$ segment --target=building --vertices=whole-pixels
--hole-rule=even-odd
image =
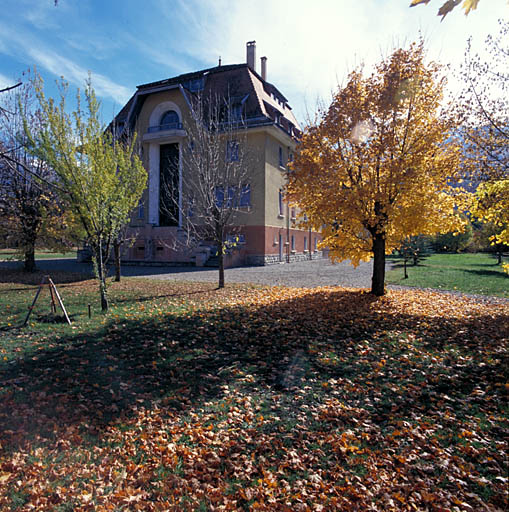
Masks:
[[[232,108],[237,109],[245,124],[246,139],[250,152],[256,156],[256,164],[251,170],[245,212],[238,215],[236,222],[239,242],[226,258],[226,266],[239,265],[258,265],[318,258],[323,254],[316,248],[321,234],[296,228],[296,210],[287,206],[283,199],[283,190],[288,171],[287,165],[297,145],[301,131],[286,98],[274,85],[267,81],[267,58],[262,56],[260,75],[256,70],[256,44],[248,41],[246,64],[222,65],[208,69],[138,86],[136,92],[115,119],[117,133],[127,130],[136,131],[142,146],[142,158],[149,175],[148,187],[131,219],[129,232],[136,240],[123,256],[125,262],[173,264],[185,263],[206,264],[214,255],[214,248],[207,245],[207,240],[191,251],[176,249],[173,241],[178,239],[181,221],[177,211],[173,222],[168,219],[167,211],[162,209],[162,190],[160,178],[164,170],[162,162],[170,162],[175,182],[181,183],[186,170],[181,158],[183,145],[190,143],[186,130],[186,119],[189,119],[193,95],[211,93],[233,99]]]

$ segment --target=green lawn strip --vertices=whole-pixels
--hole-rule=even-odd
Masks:
[[[37,250],[35,253],[35,260],[46,259],[76,259],[76,250],[63,252],[54,252],[46,250]],[[0,261],[5,260],[10,260],[23,261],[23,257],[13,249],[0,249]]]
[[[388,257],[394,266],[393,270],[388,271],[386,275],[387,283],[415,287],[458,291],[471,294],[490,295],[509,298],[509,276],[502,269],[493,255],[482,253],[475,254],[435,254],[425,257],[417,266],[407,265],[408,278],[404,279],[403,260],[398,257]]]
[[[0,400],[15,404],[12,415],[1,417],[4,448],[0,461],[30,443],[30,463],[52,475],[51,486],[42,491],[58,503],[58,491],[73,484],[94,507],[132,481],[153,501],[166,499],[169,487],[191,509],[208,508],[208,496],[190,493],[187,482],[202,475],[207,485],[224,485],[223,492],[248,510],[260,495],[293,486],[310,492],[321,482],[340,489],[341,499],[357,502],[357,485],[369,485],[378,470],[391,471],[394,485],[404,486],[408,476],[424,482],[453,494],[458,491],[457,477],[480,499],[494,506],[502,504],[497,465],[503,464],[501,447],[504,418],[502,394],[506,380],[497,342],[480,346],[455,343],[457,332],[468,328],[468,320],[445,325],[378,314],[364,295],[310,295],[302,306],[299,301],[260,307],[249,298],[264,291],[234,286],[224,292],[215,292],[212,285],[163,283],[127,279],[110,287],[112,307],[108,315],[95,314],[89,320],[84,305],[98,302],[95,282],[62,285],[62,293],[74,325],[43,323],[36,314],[27,329],[12,328],[2,319]],[[30,285],[10,291],[1,285],[0,308],[11,308],[10,323],[20,322],[36,288]],[[23,505],[30,497],[30,490],[18,479],[7,486],[12,507]],[[101,476],[102,495],[91,495],[99,466],[112,468]],[[228,295],[246,294],[245,304],[229,306]],[[61,469],[80,465],[80,477],[70,479]],[[353,300],[360,306],[351,317],[342,308]],[[443,459],[456,466],[453,472],[435,465]],[[294,504],[300,500],[294,490],[285,499]],[[481,325],[476,325],[477,336],[488,339]],[[332,509],[339,505],[334,501],[323,501]],[[399,493],[394,499],[408,498]]]

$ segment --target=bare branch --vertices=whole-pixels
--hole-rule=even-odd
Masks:
[[[14,89],[22,85],[22,82],[20,82],[16,84],[3,89],[0,89],[0,93],[9,91]]]

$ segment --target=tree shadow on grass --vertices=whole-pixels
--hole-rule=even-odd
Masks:
[[[409,271],[412,269],[418,268],[422,268],[427,266],[425,261],[422,261],[415,265],[412,263],[407,263],[407,270]],[[402,262],[391,262],[391,270],[396,269],[403,269],[404,267],[404,263]]]
[[[476,275],[482,277],[488,277],[503,280],[507,279],[507,275],[503,273],[499,266],[499,270],[479,270],[465,269],[464,272],[465,272]]]
[[[68,284],[80,282],[92,279],[93,277],[90,273],[72,272],[63,271],[55,269],[51,271],[50,270],[38,269],[37,271],[29,273],[24,271],[18,267],[5,267],[0,264],[0,283],[6,283],[30,285],[39,285],[44,276],[49,275],[55,284]]]
[[[179,291],[174,293],[158,295],[151,295],[143,296],[135,298],[130,297],[128,298],[115,298],[114,302],[115,305],[129,303],[133,302],[137,303],[155,301],[153,300],[169,299],[179,297],[183,298],[198,295],[209,292],[213,289],[207,286],[207,288],[197,289],[193,289],[193,291]]]
[[[487,340],[496,345],[504,326],[509,327],[509,316],[501,313],[453,318],[429,317],[380,309],[380,299],[361,291],[315,291],[302,297],[259,306],[232,306],[182,315],[170,314],[146,320],[110,321],[96,331],[50,341],[45,349],[0,366],[0,440],[4,447],[16,448],[34,439],[51,443],[68,428],[78,426],[98,434],[106,425],[131,415],[142,405],[151,406],[155,401],[170,410],[184,414],[205,401],[223,396],[223,387],[236,381],[239,371],[253,376],[255,386],[292,396],[292,386],[303,386],[301,379],[354,378],[358,372],[368,371],[372,364],[378,364],[380,356],[374,351],[372,360],[361,354],[365,347],[360,343],[381,342],[382,333],[405,333],[417,338],[426,350],[439,350],[446,344],[457,345],[459,353],[484,351]],[[479,367],[474,358],[471,363],[451,361],[449,365],[456,380],[446,379],[447,394],[462,393],[477,379],[489,383],[499,377],[501,361]],[[420,397],[394,396],[392,401],[398,401],[403,416],[412,408],[424,406]],[[323,363],[323,353],[332,351],[345,362],[334,367]],[[379,421],[385,421],[385,409],[374,408],[370,413]],[[437,380],[427,386],[434,389],[444,384]],[[289,370],[299,377],[287,379]],[[418,390],[423,384],[415,380]]]

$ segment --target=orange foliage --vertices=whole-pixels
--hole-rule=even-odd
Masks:
[[[424,291],[393,291],[379,300],[359,290],[336,288],[302,289],[233,287],[215,292],[209,284],[185,285],[136,281],[144,286],[135,308],[126,303],[124,317],[104,324],[104,331],[52,342],[52,348],[1,367],[0,444],[0,510],[16,510],[132,511],[415,511],[502,510],[507,504],[507,473],[502,416],[507,394],[503,360],[506,355],[509,312],[508,302],[491,303]],[[128,286],[128,279],[113,291],[119,301]],[[275,373],[285,373],[287,385],[278,388]],[[25,344],[31,335],[20,332]],[[79,294],[82,284],[70,287]]]
[[[330,256],[336,260],[351,260],[354,265],[375,256],[374,270],[379,267],[385,253],[391,253],[408,236],[450,231],[459,228],[461,221],[454,209],[459,190],[449,186],[459,167],[459,147],[452,138],[454,120],[440,111],[444,79],[439,77],[439,65],[425,63],[425,52],[422,44],[411,44],[409,49],[399,49],[377,66],[375,73],[365,79],[359,70],[351,74],[346,85],[337,91],[330,106],[318,123],[308,129],[304,135],[289,178],[288,195],[307,215],[307,224],[323,232],[323,246],[330,248]]]

